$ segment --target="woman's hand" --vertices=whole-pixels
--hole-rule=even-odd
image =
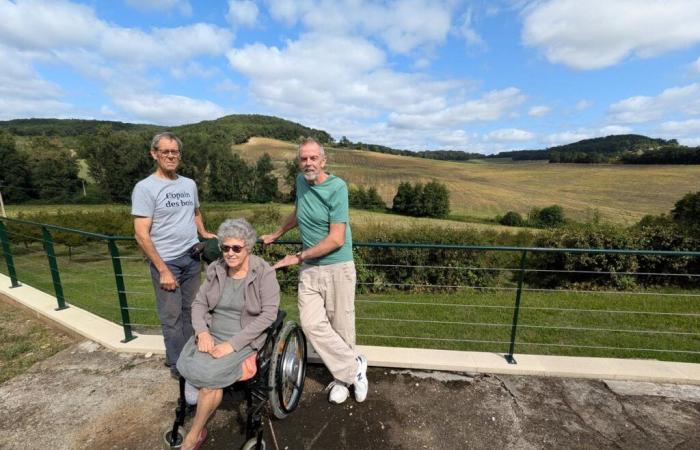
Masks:
[[[223,342],[223,343],[215,345],[211,351],[209,352],[211,356],[218,359],[227,355],[234,352],[233,346],[228,342]]]
[[[202,331],[197,337],[197,347],[200,352],[210,353],[215,347],[214,340],[208,331]]]

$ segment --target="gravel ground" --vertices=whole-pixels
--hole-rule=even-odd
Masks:
[[[369,368],[370,394],[366,402],[359,404],[350,399],[344,405],[329,405],[322,390],[331,377],[323,367],[310,365],[303,398],[298,410],[284,420],[265,425],[265,436],[271,449],[282,449],[530,449],[553,448],[596,449],[606,448],[643,449],[700,449],[700,387],[554,378],[457,374]],[[36,364],[29,371],[0,384],[0,449],[161,449],[162,432],[171,425],[177,394],[177,382],[170,378],[161,357],[118,354],[104,349],[86,340]],[[243,422],[240,412],[240,393],[226,396],[223,404],[210,423],[210,436],[203,449],[239,448],[242,443]]]

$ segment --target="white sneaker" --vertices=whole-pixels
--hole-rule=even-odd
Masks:
[[[356,377],[353,383],[354,389],[354,395],[357,402],[362,402],[366,399],[368,392],[368,380],[366,375],[367,367],[367,358],[363,355],[359,355],[356,359],[358,362],[358,368]]]
[[[186,381],[185,384],[185,399],[188,404],[193,406],[197,404],[199,389]]]
[[[333,380],[325,389],[327,391],[331,390],[328,397],[329,403],[339,404],[343,403],[348,398],[349,394],[349,389],[344,383],[337,380]]]

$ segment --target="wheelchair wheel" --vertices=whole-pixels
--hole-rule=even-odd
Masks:
[[[170,429],[164,432],[163,437],[163,444],[162,448],[165,450],[175,449],[179,449],[181,446],[185,436],[185,435],[183,430],[181,426],[178,430],[177,435],[173,441],[172,438],[172,430]]]
[[[270,386],[269,397],[271,408],[275,417],[282,420],[297,407],[301,397],[304,385],[306,368],[306,342],[305,337],[299,325],[295,322],[289,321],[285,325],[277,337],[274,344],[268,381]]]
[[[266,443],[264,439],[262,440],[261,441],[260,449],[257,449],[256,446],[257,442],[257,438],[252,438],[247,441],[246,441],[241,449],[242,450],[266,450]]]

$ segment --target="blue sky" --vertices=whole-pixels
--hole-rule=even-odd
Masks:
[[[475,1],[265,0],[194,1],[182,0],[40,1],[0,0],[0,120],[34,117],[85,118],[174,125],[212,119],[229,114],[259,113],[278,116],[330,132],[334,137],[411,149],[456,149],[486,153],[517,149],[541,148],[609,134],[636,133],[678,140],[687,145],[700,145],[700,0],[515,0]]]

